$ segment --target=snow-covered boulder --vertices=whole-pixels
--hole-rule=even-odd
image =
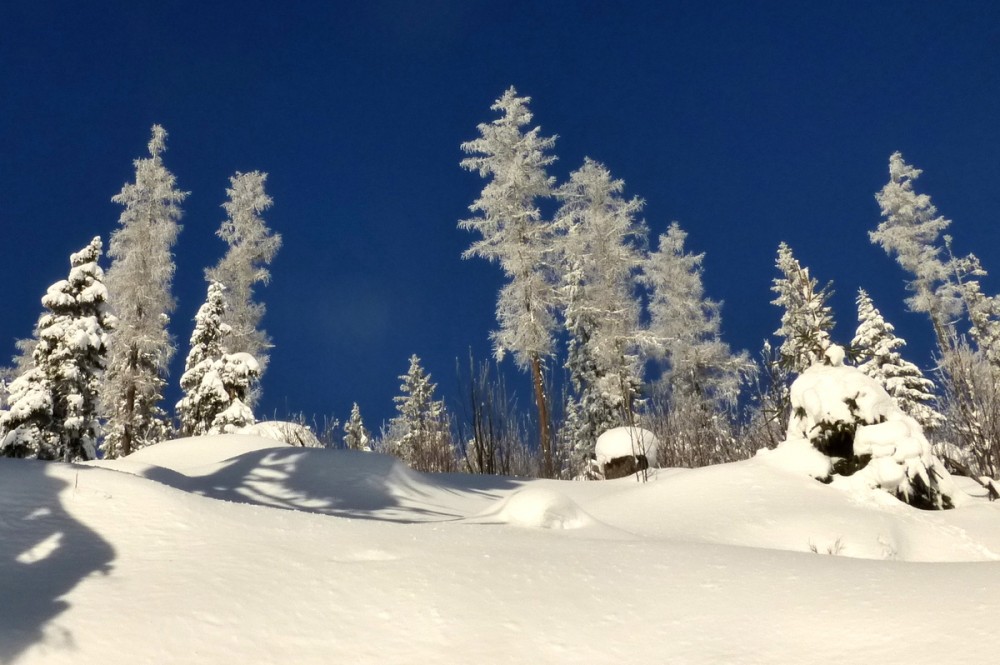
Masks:
[[[824,364],[815,364],[801,374],[791,386],[792,411],[785,441],[778,447],[801,451],[804,441],[828,459],[825,470],[812,458],[797,453],[794,458],[809,461],[803,468],[809,474],[827,480],[833,475],[853,476],[873,487],[882,488],[914,506],[925,508],[951,508],[954,492],[951,478],[942,464],[935,456],[919,424],[901,410],[894,399],[874,380],[853,367],[843,365],[843,351],[838,347],[831,347]]]
[[[599,436],[596,442],[595,452],[596,464],[605,479],[620,478],[656,465],[659,442],[653,433],[642,428],[624,426],[610,429]]]
[[[284,421],[263,421],[242,429],[238,433],[273,439],[293,446],[306,447],[324,447],[311,429],[306,426],[297,423]]]

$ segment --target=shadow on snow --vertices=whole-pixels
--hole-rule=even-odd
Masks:
[[[487,503],[520,486],[518,478],[459,474],[425,474],[412,471],[393,457],[374,453],[308,448],[273,448],[246,453],[227,461],[206,475],[189,475],[162,467],[152,466],[141,472],[142,476],[175,488],[216,499],[345,517],[406,523],[457,520],[469,514],[461,506]]]
[[[69,482],[54,475],[55,463],[26,460],[0,459],[0,663],[12,663],[33,644],[46,642],[72,647],[73,635],[58,625],[57,619],[70,605],[61,598],[94,573],[107,574],[115,557],[114,548],[96,533],[72,517],[64,508],[59,495],[69,487]],[[58,464],[63,469],[72,468]]]

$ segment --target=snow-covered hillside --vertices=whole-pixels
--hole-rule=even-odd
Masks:
[[[992,662],[1000,653],[996,620],[1000,607],[1000,506],[975,498],[950,511],[921,512],[885,494],[842,482],[826,485],[789,471],[780,454],[766,454],[745,462],[693,470],[660,470],[644,484],[632,479],[587,483],[414,473],[387,456],[286,446],[248,435],[182,439],[153,446],[120,461],[73,465],[0,459],[0,662],[53,664],[270,663],[905,663]]]

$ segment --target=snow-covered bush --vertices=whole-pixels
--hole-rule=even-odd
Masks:
[[[281,421],[261,421],[243,428],[235,433],[252,435],[275,440],[293,446],[319,448],[327,447],[319,439],[310,427],[299,422]]]
[[[869,486],[882,488],[913,506],[928,509],[952,508],[953,491],[950,477],[942,464],[935,456],[917,421],[905,413],[879,383],[857,369],[843,364],[843,349],[832,345],[827,351],[824,363],[816,363],[803,372],[791,387],[792,412],[785,441],[779,447],[803,452],[808,445],[821,455],[802,455],[810,474],[828,482],[833,475],[854,476],[865,481]]]

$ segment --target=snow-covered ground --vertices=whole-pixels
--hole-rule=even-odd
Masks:
[[[0,662],[122,665],[176,663],[750,663],[985,663],[1000,659],[1000,505],[974,498],[947,512],[918,512],[883,492],[840,481],[828,486],[789,470],[778,453],[740,463],[694,470],[660,470],[644,484],[632,479],[584,483],[416,473],[381,455],[283,446],[246,434],[165,442],[119,461],[74,465],[0,459]]]

